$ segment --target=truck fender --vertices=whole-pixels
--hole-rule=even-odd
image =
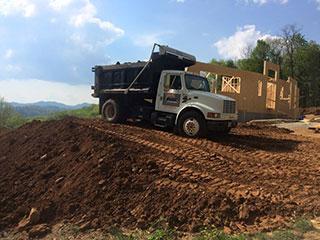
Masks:
[[[177,114],[175,121],[175,125],[177,125],[178,121],[178,120],[181,115],[182,114],[187,111],[193,110],[197,111],[202,114],[205,120],[205,116],[204,113],[200,107],[196,105],[192,104],[184,106],[182,109],[181,108]]]

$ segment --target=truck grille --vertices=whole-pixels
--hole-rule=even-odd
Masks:
[[[234,101],[224,100],[223,111],[223,113],[236,113],[236,102]]]

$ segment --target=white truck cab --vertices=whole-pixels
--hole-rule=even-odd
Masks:
[[[176,115],[175,124],[181,133],[191,137],[197,136],[202,131],[206,131],[211,128],[220,130],[227,132],[236,125],[238,116],[236,108],[236,103],[234,99],[222,95],[211,93],[209,83],[207,79],[201,76],[191,73],[183,71],[176,71],[168,70],[162,72],[158,86],[155,111],[171,113]],[[179,119],[188,112],[197,112],[198,117],[192,116],[192,114],[183,120],[185,122],[179,123]],[[205,126],[201,126],[204,121],[198,119],[201,118],[205,120]]]

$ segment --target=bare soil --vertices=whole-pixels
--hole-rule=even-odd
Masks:
[[[9,130],[9,129],[2,127],[0,127],[0,135],[7,133]]]
[[[227,227],[236,232],[246,232],[265,231],[284,226],[294,218],[302,215],[317,216],[320,212],[320,140],[290,134],[290,131],[270,126],[252,126],[242,125],[233,130],[228,136],[215,136],[208,139],[190,139],[177,136],[171,133],[131,124],[126,125],[108,124],[98,119],[93,120],[70,118],[64,120],[44,122],[35,121],[0,136],[0,231],[17,226],[18,222],[34,207],[40,211],[40,223],[54,224],[64,221],[88,224],[84,227],[108,229],[112,226],[130,228],[145,228],[160,219],[165,219],[170,226],[185,232],[194,232],[205,226]]]

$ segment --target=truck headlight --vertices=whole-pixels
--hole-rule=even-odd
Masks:
[[[208,118],[220,118],[221,116],[221,114],[220,113],[208,112],[207,115]]]

